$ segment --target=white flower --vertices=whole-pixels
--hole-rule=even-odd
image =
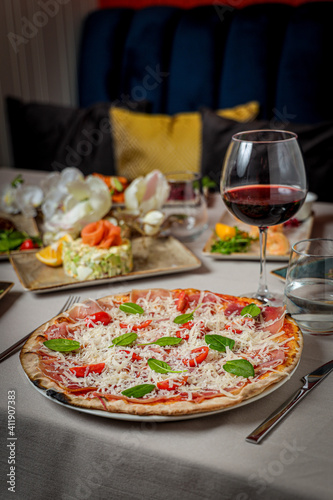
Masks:
[[[168,183],[162,173],[157,170],[154,170],[145,177],[139,177],[135,179],[125,191],[124,195],[125,197],[125,203],[127,211],[131,213],[143,215],[152,210],[160,210],[169,196],[170,188]]]
[[[0,201],[0,207],[4,212],[14,214],[21,213],[28,217],[33,217],[37,214],[36,208],[39,207],[43,200],[43,190],[37,186],[25,185],[22,183],[24,182],[21,176],[19,176],[11,183],[6,185],[2,191]]]
[[[50,219],[62,205],[64,200],[68,196],[68,191],[67,187],[69,183],[79,180],[83,181],[84,177],[81,171],[73,167],[65,168],[61,173],[55,172],[50,174],[42,180],[41,187],[43,190],[45,198],[42,207],[43,214],[46,219]]]
[[[20,210],[16,200],[16,194],[17,188],[13,187],[11,184],[7,184],[4,188],[1,193],[0,205],[1,209],[2,210],[7,213],[15,214],[19,213]]]
[[[44,197],[43,192],[41,188],[37,186],[24,186],[24,185],[17,188],[16,201],[21,213],[28,217],[34,217],[37,213],[36,208],[40,206],[42,202]]]
[[[109,211],[111,207],[111,199],[110,192],[104,181],[97,177],[91,176],[84,178],[81,172],[76,169],[65,169],[58,178],[53,176],[46,185],[51,190],[45,194],[46,199],[42,206],[44,218],[44,243],[48,244],[58,239],[66,233],[69,233],[74,239],[78,236],[85,225],[103,218]]]
[[[162,224],[165,218],[165,215],[161,212],[157,210],[153,210],[151,211],[150,211],[144,216],[142,220],[143,224],[143,229],[145,234],[151,236],[156,235],[159,231]]]

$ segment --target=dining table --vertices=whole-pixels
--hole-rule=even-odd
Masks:
[[[12,498],[42,500],[106,499],[203,500],[333,500],[333,372],[312,391],[258,444],[248,442],[245,437],[302,386],[302,377],[333,358],[333,335],[304,335],[304,344],[299,364],[294,372],[277,388],[244,404],[203,416],[199,413],[182,420],[175,417],[145,419],[141,417],[122,414],[98,415],[60,404],[44,396],[28,379],[21,365],[18,350],[0,363],[1,389],[0,409],[1,421],[1,476],[0,495],[2,499]],[[194,240],[182,243],[199,259],[201,265],[192,270],[139,277],[135,280],[110,281],[88,286],[84,283],[74,290],[62,289],[41,293],[25,289],[7,257],[0,261],[0,281],[14,284],[0,300],[0,352],[55,316],[69,295],[76,294],[82,300],[126,292],[134,288],[192,288],[239,296],[255,291],[259,280],[259,260],[236,259],[232,255],[223,259],[217,259],[202,252],[206,242],[225,209],[219,195],[214,193],[208,206],[208,228]],[[333,237],[333,203],[315,202],[313,208],[314,221],[310,237]],[[27,184],[38,185],[48,172],[0,167],[0,186],[4,186],[20,173]],[[267,260],[267,282],[272,293],[284,293],[284,279],[271,272],[287,265],[288,261]]]

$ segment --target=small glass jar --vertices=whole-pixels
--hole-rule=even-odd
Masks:
[[[170,234],[182,241],[191,241],[197,238],[208,226],[208,217],[206,201],[202,193],[201,178],[199,174],[184,171],[164,175],[170,186],[170,192],[169,197],[163,209],[163,211],[168,218],[169,224]]]

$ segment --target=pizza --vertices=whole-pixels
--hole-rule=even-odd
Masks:
[[[177,416],[226,409],[258,395],[290,375],[300,359],[303,343],[302,333],[292,318],[286,314],[285,307],[271,307],[251,298],[239,297],[195,289],[134,289],[130,292],[108,296],[95,300],[91,299],[76,304],[69,310],[55,317],[37,329],[23,346],[20,357],[23,368],[32,382],[49,396],[63,403],[84,409],[136,415],[156,415]]]

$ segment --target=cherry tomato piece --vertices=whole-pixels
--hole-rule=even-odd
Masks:
[[[94,327],[97,323],[101,323],[105,326],[109,324],[111,321],[111,316],[107,313],[104,311],[99,311],[97,312],[87,316],[85,319],[86,326],[90,328]]]
[[[165,390],[174,390],[183,385],[187,382],[188,376],[185,376],[180,379],[176,380],[172,380],[170,384],[170,379],[167,379],[163,381],[157,383],[157,385],[158,389]]]
[[[151,324],[152,320],[146,320],[146,321],[140,324],[136,324],[130,327],[131,329],[131,331],[135,331],[146,328],[148,326]],[[122,328],[127,328],[130,326],[125,323],[119,323],[119,326]]]
[[[32,240],[30,239],[26,239],[20,246],[19,250],[29,250],[35,248],[35,246]]]
[[[186,332],[180,330],[176,332],[176,337],[181,338],[185,340],[188,340],[189,338],[189,333],[184,333]]]
[[[193,321],[189,321],[181,325],[181,328],[190,329],[194,326],[194,322]]]
[[[132,356],[132,361],[136,361],[134,360],[138,361],[143,359],[142,357],[135,353],[133,353]]]
[[[187,359],[189,358],[182,359],[183,364],[190,367],[194,367],[201,363],[205,360],[207,356],[209,351],[209,347],[207,346],[202,346],[192,350],[191,353],[200,353],[194,358]]]
[[[230,324],[226,324],[225,327],[226,329],[231,331],[236,334],[241,334],[242,332],[242,330],[236,328],[234,325]]]
[[[97,363],[99,364],[85,365],[86,366],[71,367],[70,370],[73,373],[78,377],[83,377],[88,374],[91,373],[95,373],[100,374],[103,370],[105,366],[105,363]]]
[[[146,321],[140,324],[136,324],[131,327],[132,331],[135,331],[146,328],[147,327],[151,324],[152,320],[146,320]]]
[[[189,300],[187,296],[183,290],[179,295],[177,302],[177,310],[180,312],[185,312],[188,306],[189,302]]]
[[[132,355],[131,360],[133,361],[137,360],[138,361],[143,359],[142,357],[135,353],[132,353]],[[128,350],[122,350],[119,352],[124,352],[128,354],[130,354],[130,351]]]

